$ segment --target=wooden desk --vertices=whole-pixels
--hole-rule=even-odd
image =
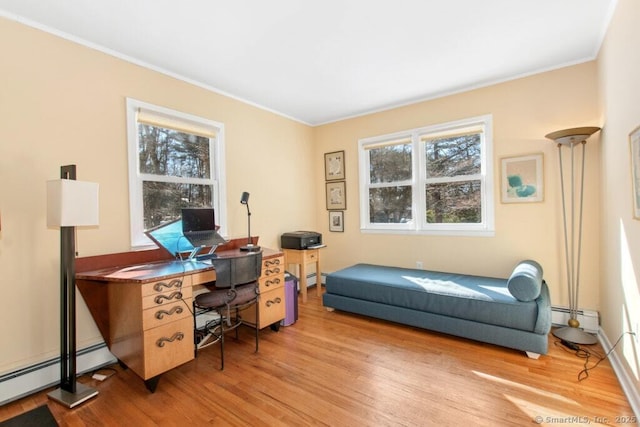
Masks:
[[[316,287],[318,296],[322,296],[322,283],[320,265],[320,249],[308,249],[304,250],[286,249],[282,249],[285,256],[285,266],[292,264],[299,265],[299,275],[300,291],[302,295],[302,299],[303,303],[307,302],[307,275],[306,264],[315,263],[316,273]]]
[[[120,361],[144,380],[149,391],[155,391],[161,374],[182,364],[194,359],[194,322],[192,314],[193,288],[215,281],[216,273],[213,265],[207,262],[167,260],[159,259],[154,250],[147,254],[131,253],[115,254],[79,259],[77,263],[76,283],[109,349]],[[271,286],[268,298],[281,300],[282,304],[267,304],[268,309],[259,307],[260,327],[267,326],[266,321],[279,322],[285,317],[283,279],[279,286]],[[281,252],[263,248],[263,276],[265,273],[264,267],[283,257]],[[240,257],[248,254],[235,248],[217,252],[218,257]],[[258,301],[267,300],[266,295],[261,294]],[[127,263],[130,254],[136,263]]]
[[[110,350],[120,361],[144,380],[149,391],[155,391],[161,374],[194,358],[194,329],[192,313],[192,287],[214,281],[216,276],[212,265],[198,262],[158,261],[150,263],[100,269],[76,274],[76,283]]]

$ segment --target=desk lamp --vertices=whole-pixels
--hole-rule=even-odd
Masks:
[[[98,390],[76,383],[76,316],[75,293],[75,226],[91,226],[98,225],[98,183],[76,181],[76,165],[61,166],[61,179],[47,182],[47,227],[60,228],[60,314],[61,320],[60,333],[61,353],[60,357],[61,373],[60,387],[48,394],[49,398],[70,408],[76,406],[98,394]]]
[[[241,198],[240,203],[247,206],[247,210],[248,222],[248,238],[247,245],[240,247],[240,250],[243,251],[255,252],[260,250],[260,246],[253,245],[251,237],[250,226],[251,213],[250,211],[248,202],[250,194],[247,192],[243,192]]]
[[[598,341],[595,336],[586,332],[579,327],[580,323],[577,319],[579,289],[580,281],[580,265],[581,251],[585,161],[585,153],[586,141],[591,135],[601,129],[597,127],[584,127],[561,130],[544,136],[556,142],[558,149],[564,232],[564,243],[568,290],[569,294],[569,304],[570,318],[566,327],[559,328],[553,331],[553,335],[562,340],[578,344],[594,344]],[[582,147],[581,154],[581,161],[580,188],[578,212],[576,210],[574,159],[575,148],[579,143]],[[570,159],[570,177],[569,196],[570,212],[567,214],[567,208],[562,155],[563,147],[569,149]],[[566,221],[569,215],[570,222]],[[576,239],[576,227],[578,235]]]

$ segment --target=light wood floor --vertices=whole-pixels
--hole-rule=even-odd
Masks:
[[[577,379],[585,361],[554,343],[555,339],[550,336],[550,353],[533,361],[520,352],[345,313],[325,311],[315,292],[310,292],[308,304],[300,304],[298,322],[275,333],[267,328],[261,332],[260,351],[255,355],[252,330],[243,329],[237,342],[231,334],[227,339],[224,371],[219,370],[219,347],[213,346],[202,350],[197,359],[163,375],[154,394],[149,393],[136,375],[115,365],[116,374],[101,383],[84,375],[78,380],[99,389],[98,396],[71,411],[47,399],[45,391],[0,407],[0,421],[46,403],[61,426],[125,425],[130,426],[230,426],[329,425],[333,426],[518,425],[536,425],[536,416],[545,425],[579,425],[588,419],[592,425],[636,425],[620,418],[634,416],[608,361],[601,362],[583,382]],[[601,354],[603,350],[597,345],[590,347]]]

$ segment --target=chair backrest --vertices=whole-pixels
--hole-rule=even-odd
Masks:
[[[211,260],[216,272],[216,280],[215,284],[216,288],[226,288],[257,281],[261,273],[262,259],[262,251],[257,252],[250,252],[239,257],[227,258],[215,258]]]

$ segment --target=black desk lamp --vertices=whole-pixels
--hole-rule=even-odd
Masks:
[[[243,251],[255,252],[260,250],[260,246],[254,245],[252,243],[250,227],[251,212],[250,211],[248,202],[250,194],[247,192],[243,192],[241,197],[240,204],[246,205],[247,209],[248,223],[248,238],[247,245],[240,247],[240,250]]]

